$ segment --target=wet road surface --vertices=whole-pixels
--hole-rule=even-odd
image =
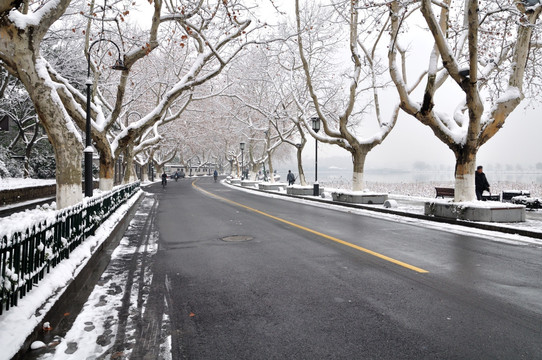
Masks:
[[[232,189],[206,178],[168,183],[166,190],[156,185],[147,189],[158,196],[157,223],[160,235],[158,251],[153,269],[154,277],[151,293],[160,294],[155,307],[163,307],[162,294],[170,314],[173,359],[327,359],[529,359],[542,358],[542,248],[504,244],[466,234],[462,235],[260,196]]]

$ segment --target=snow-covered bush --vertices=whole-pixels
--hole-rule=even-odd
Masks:
[[[3,161],[0,158],[0,178],[8,177],[9,175],[9,171]]]
[[[32,178],[47,179],[55,178],[56,172],[56,164],[53,154],[42,154],[40,153],[30,159],[30,175]]]
[[[10,157],[8,150],[4,147],[0,145],[0,178],[9,177],[22,177],[23,173],[22,172],[22,167],[20,161],[15,160]]]

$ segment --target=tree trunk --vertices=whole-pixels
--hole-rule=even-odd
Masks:
[[[366,157],[368,152],[362,149],[358,149],[352,152],[353,160],[353,165],[352,188],[353,191],[362,191],[364,187],[364,168]]]
[[[30,177],[30,166],[29,162],[31,154],[33,143],[31,143],[26,146],[24,160],[23,165],[24,167],[23,172],[23,176],[25,179]],[[36,127],[38,126],[36,125],[35,125]]]
[[[56,89],[50,86],[52,82],[51,78],[44,79],[44,72],[38,73],[33,55],[18,57],[17,68],[18,73],[24,75],[19,77],[27,90],[31,98],[36,110],[55,152],[56,168],[56,179],[57,189],[56,196],[57,210],[74,205],[82,201],[83,197],[82,186],[82,171],[81,167],[83,154],[82,140],[73,123],[62,110],[58,103]]]
[[[271,155],[271,152],[268,152],[268,164],[269,170],[268,168],[269,173],[269,177],[268,178],[270,183],[275,183],[274,175],[273,172],[274,172],[273,167]],[[265,177],[265,174],[264,175]]]
[[[82,145],[77,141],[73,146],[59,146],[57,143],[54,147],[55,151],[56,169],[56,197],[57,209],[62,209],[76,204],[82,201],[83,197],[82,184],[82,173],[81,169],[82,161]],[[74,151],[73,148],[78,148],[79,151]]]
[[[123,184],[127,184],[133,182],[137,180],[137,178],[135,174],[135,170],[133,158],[134,158],[133,144],[129,144],[131,145],[128,145],[124,152],[125,170],[123,181]]]
[[[149,181],[148,170],[148,164],[149,163],[145,164],[141,167],[141,182],[147,182]]]
[[[302,163],[302,153],[303,147],[298,147],[297,150],[297,156],[298,176],[300,183],[301,186],[307,186],[307,184],[306,180]]]
[[[476,200],[475,187],[475,177],[476,159],[477,149],[473,147],[465,147],[456,152],[455,182],[455,191],[454,202],[467,202]]]
[[[99,161],[100,165],[99,172],[99,189],[105,191],[109,191],[113,189],[114,183],[115,167],[115,163],[114,159],[101,152]]]
[[[155,173],[155,177],[161,177],[162,171],[163,173],[163,165],[156,164],[155,169],[156,170]],[[188,176],[190,173],[185,174]]]
[[[31,140],[26,144],[24,162],[24,173],[23,177],[25,178],[29,178],[30,176],[30,164],[29,162],[32,150],[38,136],[39,130],[38,121],[36,118],[34,125],[34,133]],[[24,140],[24,135],[23,138]]]
[[[259,164],[252,164],[252,166],[249,166],[250,172],[248,178],[248,180],[256,181],[257,179],[258,172],[259,168]]]

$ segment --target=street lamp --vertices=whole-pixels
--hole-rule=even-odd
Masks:
[[[246,143],[242,142],[240,143],[240,147],[242,155],[242,164],[241,169],[242,169],[241,173],[241,178],[243,181],[244,177],[244,157],[243,152],[245,148],[245,144]]]
[[[112,69],[117,70],[127,70],[127,68],[124,64],[120,56],[121,55],[120,50],[116,43],[108,39],[98,39],[91,44],[88,50],[88,54],[87,61],[88,67],[86,84],[87,88],[86,120],[86,139],[84,152],[85,172],[85,196],[89,197],[93,196],[92,166],[93,150],[91,143],[91,87],[93,83],[91,76],[91,63],[90,59],[92,47],[99,42],[104,41],[112,43],[117,49],[118,57]]]
[[[313,194],[315,196],[319,196],[319,186],[317,178],[317,167],[318,159],[317,161],[318,149],[318,141],[316,137],[315,138],[315,181],[314,185]],[[313,117],[312,119],[311,117],[313,131],[317,134],[320,129],[320,118],[318,117]]]

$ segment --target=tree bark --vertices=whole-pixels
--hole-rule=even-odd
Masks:
[[[298,175],[301,187],[302,186],[306,186],[307,184],[304,172],[302,161],[302,154],[303,146],[297,148],[297,161],[298,171],[299,175]]]
[[[148,164],[149,163],[145,164],[141,167],[141,182],[145,182],[149,181],[148,170]]]
[[[353,164],[352,187],[353,191],[362,191],[364,188],[364,167],[368,151],[366,151],[363,149],[357,149],[352,152]]]
[[[115,162],[113,158],[109,156],[106,156],[102,153],[100,153],[100,158],[99,162],[100,166],[99,171],[99,189],[104,191],[108,191],[112,189],[114,185],[115,166]]]
[[[48,85],[53,81],[49,78],[45,79],[41,76],[48,76],[45,71],[38,74],[32,53],[20,57],[17,66],[18,73],[25,75],[19,77],[28,92],[55,152],[57,193],[56,194],[57,209],[61,209],[75,204],[82,201],[82,173],[81,169],[83,149],[81,139],[70,119],[67,119],[62,109],[55,100],[56,90]]]
[[[273,166],[272,161],[271,152],[268,152],[268,163],[269,169],[268,167],[269,175],[269,179],[270,183],[275,183],[275,181],[273,171]],[[265,175],[264,173],[264,177],[265,179]]]
[[[475,178],[476,158],[477,148],[473,147],[465,147],[462,149],[455,152],[456,159],[455,176],[455,189],[454,202],[468,202],[476,199],[475,188]]]
[[[134,146],[135,145],[132,144],[128,145],[124,152],[125,167],[125,171],[123,180],[123,184],[127,184],[133,182],[137,180],[137,178],[135,174],[134,161]]]

